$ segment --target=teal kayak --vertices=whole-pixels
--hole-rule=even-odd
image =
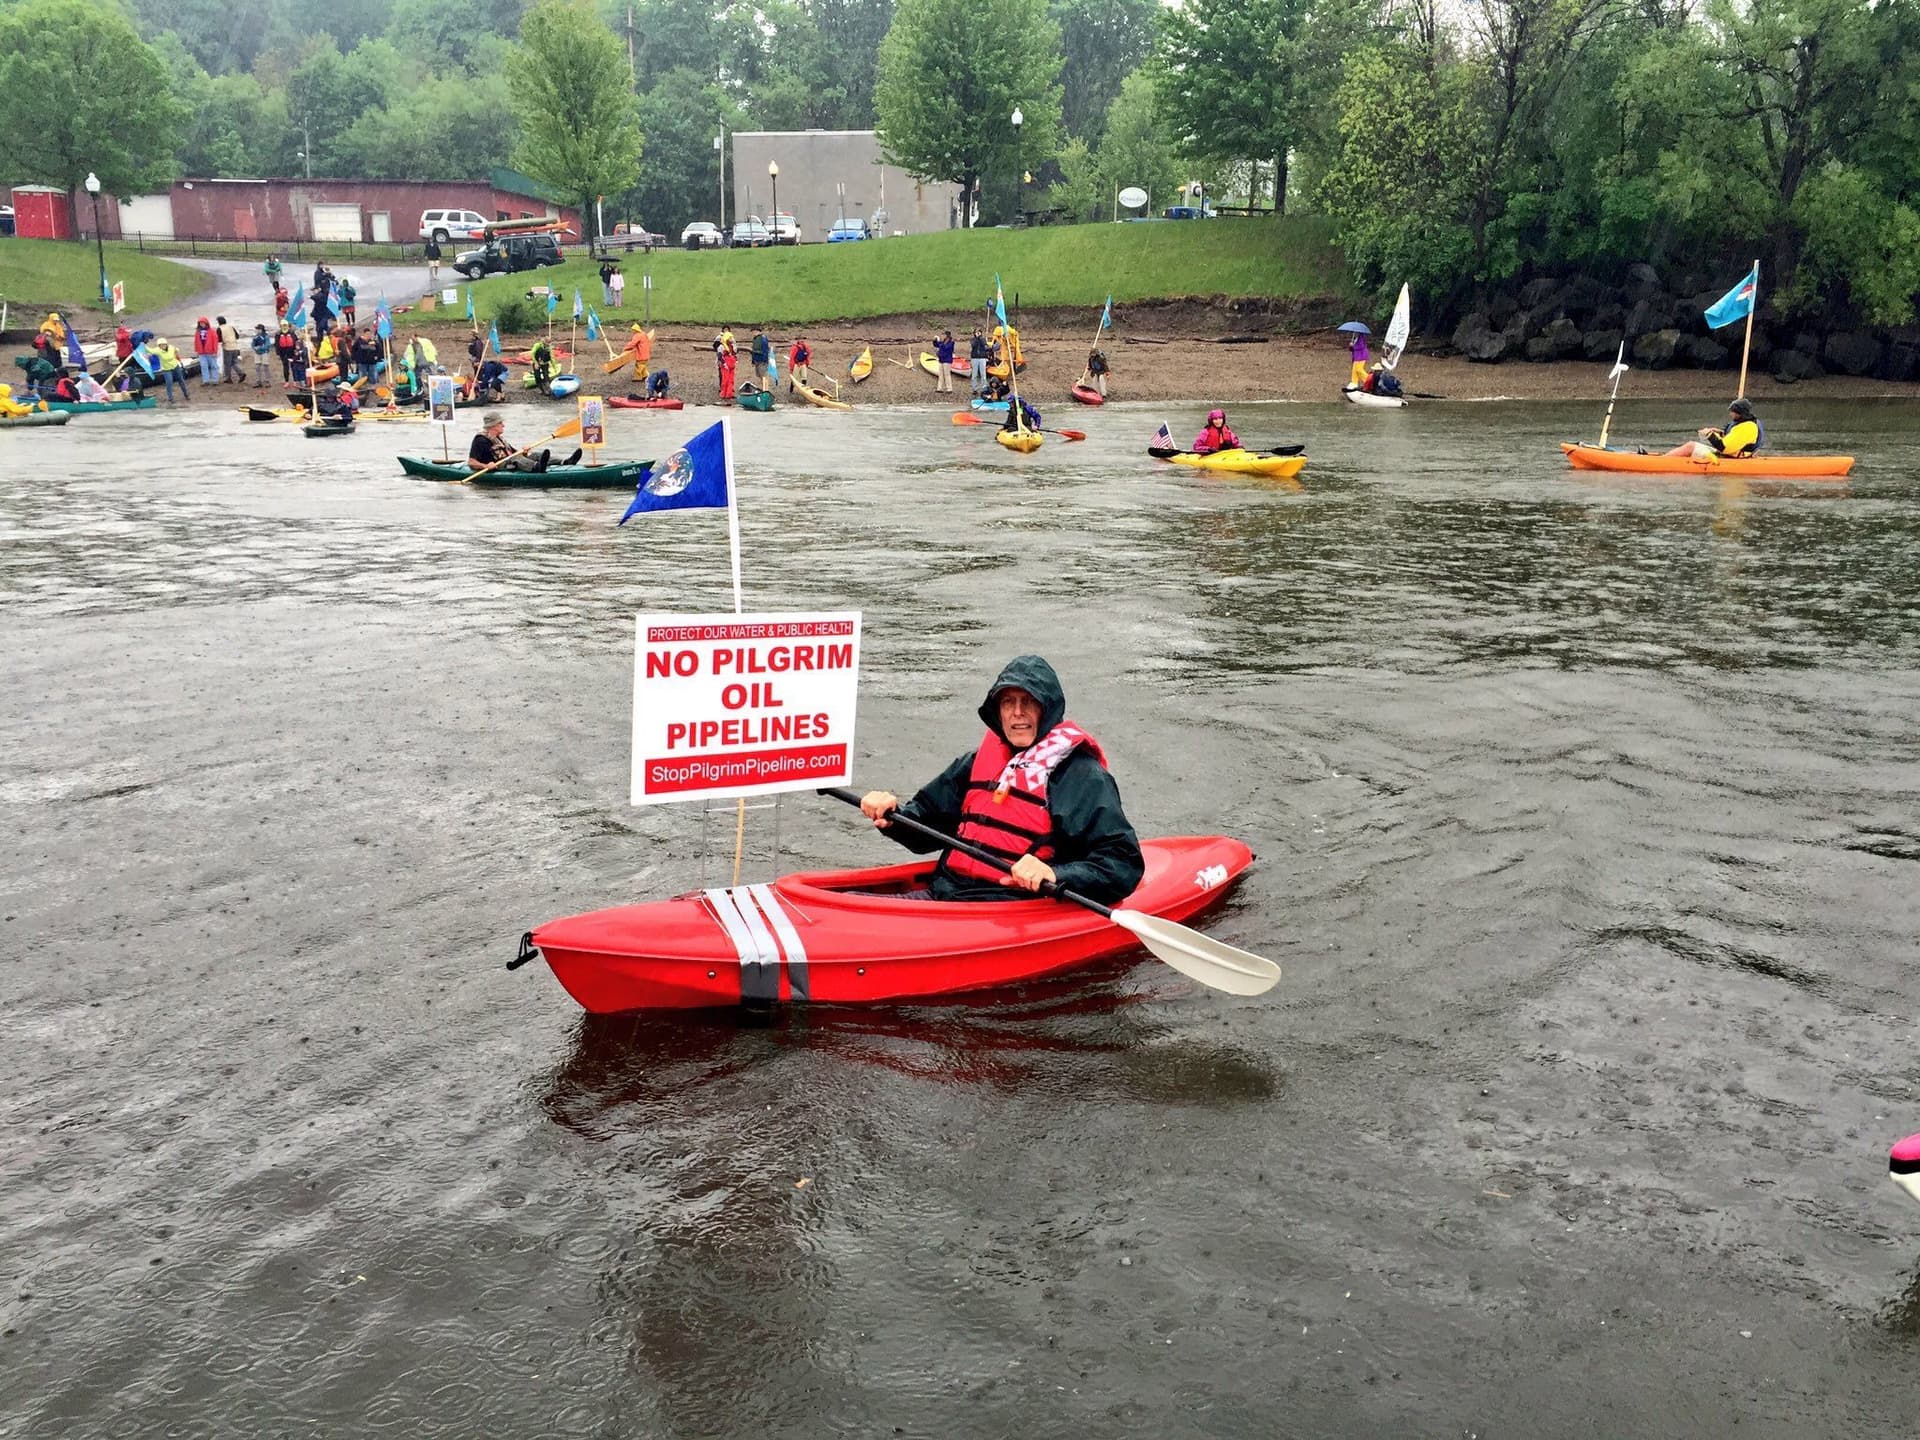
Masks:
[[[71,401],[52,399],[46,402],[49,411],[76,414],[107,413],[140,410],[151,410],[157,408],[159,403],[156,397],[144,394],[114,401]]]

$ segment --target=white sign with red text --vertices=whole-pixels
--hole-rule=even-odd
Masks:
[[[860,611],[816,614],[639,615],[637,625],[631,802],[636,805],[754,795],[846,784],[851,780],[858,683]]]

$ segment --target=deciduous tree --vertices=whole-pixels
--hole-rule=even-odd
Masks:
[[[508,80],[521,135],[516,155],[522,170],[578,201],[590,227],[595,196],[630,189],[639,175],[642,138],[623,47],[597,16],[589,0],[543,0],[524,18],[520,46],[508,63]]]
[[[971,219],[967,201],[984,175],[1014,177],[1054,156],[1059,142],[1061,107],[1059,36],[1041,0],[900,0],[880,52],[876,99],[881,145],[886,158],[922,180],[955,182],[962,186],[963,212]],[[1009,117],[1018,107],[1024,122],[1017,137]]]
[[[1275,210],[1284,210],[1289,152],[1301,133],[1307,78],[1300,73],[1299,52],[1308,13],[1308,0],[1186,0],[1183,5],[1160,12],[1159,93],[1164,112],[1178,125],[1186,150],[1216,160],[1272,160]]]

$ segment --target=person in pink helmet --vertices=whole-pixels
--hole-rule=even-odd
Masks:
[[[1196,437],[1190,448],[1195,454],[1208,454],[1223,450],[1240,448],[1240,441],[1228,425],[1224,410],[1216,409],[1209,412],[1205,426]]]

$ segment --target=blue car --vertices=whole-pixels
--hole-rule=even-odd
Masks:
[[[827,237],[828,243],[869,239],[864,222],[855,219],[839,221],[830,231]]]

